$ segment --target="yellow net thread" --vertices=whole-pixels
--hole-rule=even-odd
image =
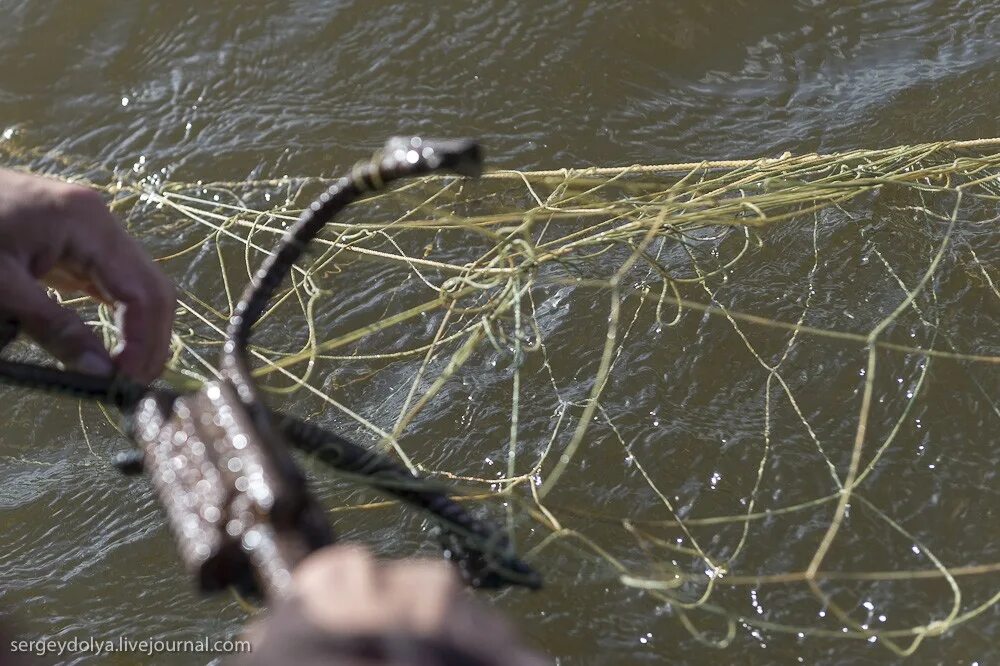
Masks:
[[[498,505],[528,554],[544,571],[547,552],[560,545],[581,562],[603,563],[621,586],[658,600],[701,642],[729,645],[739,629],[878,642],[899,655],[911,654],[924,641],[981,615],[1000,602],[1000,589],[969,598],[967,580],[981,592],[1000,567],[970,551],[965,563],[941,559],[913,516],[901,520],[869,493],[911,424],[934,364],[990,368],[1000,357],[955,344],[940,324],[937,281],[958,270],[999,300],[996,278],[970,242],[955,243],[964,228],[995,230],[1000,199],[1000,138],[772,159],[525,172],[493,171],[476,184],[446,177],[422,179],[363,201],[329,226],[263,321],[254,353],[265,390],[337,412],[340,424],[391,450],[410,468],[462,483],[471,500]],[[177,381],[210,377],[226,319],[255,265],[323,184],[317,177],[199,184],[175,182],[139,164],[121,174],[13,142],[0,143],[6,163],[87,183],[108,193],[115,208],[173,276],[202,276],[182,283],[170,375]],[[684,477],[685,456],[666,436],[657,449],[637,434],[617,392],[627,389],[634,359],[704,321],[724,323],[731,356],[739,345],[757,366],[763,411],[749,419],[761,424],[732,512],[720,511],[720,500],[685,502],[670,480]],[[859,331],[856,313],[833,325],[810,322],[818,309],[817,281],[825,266],[822,236],[880,207],[889,215],[916,221],[924,234],[919,272],[900,270],[883,244],[867,255],[897,295]],[[831,441],[803,403],[800,355],[810,344],[856,351],[863,359],[857,384],[840,411],[856,410],[851,441]],[[726,300],[741,287],[737,272],[753,262],[780,226],[810,240],[794,303],[782,302],[779,315],[742,310]],[[474,461],[499,450],[492,477],[477,472],[468,452],[451,457],[418,444],[425,433],[478,428],[470,407],[454,407],[454,386],[474,404],[506,394],[505,443],[473,452]],[[928,563],[923,567],[843,570],[828,566],[839,544],[852,545],[851,513],[862,513],[891,539],[907,543]],[[942,583],[948,602],[917,620],[895,625],[872,615],[866,584],[916,587]],[[806,450],[830,488],[786,500],[765,492],[772,467],[789,450]],[[807,535],[812,555],[787,570],[775,571],[748,553],[756,546],[784,551],[787,535],[768,525],[824,517]],[[758,611],[758,593],[788,588],[807,591],[822,610],[807,616]],[[891,410],[878,408],[881,368],[913,360],[906,398]],[[603,489],[599,472],[560,500],[561,491],[611,441],[621,465]],[[379,301],[337,309],[357,281],[379,279]],[[635,497],[636,510],[580,503],[589,483],[601,497]],[[560,317],[582,314],[605,328],[568,334]],[[114,339],[112,316],[79,300],[97,327]],[[776,440],[775,412],[782,408],[800,428]],[[392,503],[356,501],[332,511],[377,510]],[[372,392],[391,389],[390,410],[371,408]],[[686,349],[710,364],[712,354],[695,338]],[[497,376],[478,394],[476,380],[495,367]],[[547,335],[561,336],[556,360]],[[805,608],[797,592],[787,608]]]

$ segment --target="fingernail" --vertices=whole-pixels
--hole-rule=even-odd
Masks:
[[[69,365],[72,369],[84,373],[102,376],[107,376],[113,374],[113,367],[110,360],[92,351],[85,351],[71,363]]]

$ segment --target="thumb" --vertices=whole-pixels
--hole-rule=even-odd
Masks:
[[[67,366],[80,371],[100,375],[109,375],[114,371],[109,354],[98,337],[89,329],[73,311],[61,306],[49,296],[43,286],[21,266],[8,266],[6,270],[0,270],[0,309],[18,322],[25,333],[55,357]]]

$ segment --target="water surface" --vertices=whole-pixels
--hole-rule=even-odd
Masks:
[[[1000,7],[993,1],[601,2],[305,2],[213,3],[1,0],[0,7],[0,126],[25,145],[80,157],[97,167],[145,170],[180,182],[221,181],[339,173],[396,132],[480,137],[494,166],[519,169],[668,162],[837,150],[1000,135]],[[649,541],[628,535],[620,520],[649,521],[653,536],[671,541],[684,536],[652,525],[669,518],[619,443],[619,434],[685,516],[714,516],[745,512],[767,430],[772,453],[758,498],[766,509],[837,490],[796,409],[779,394],[727,320],[690,313],[668,335],[643,311],[604,402],[616,430],[599,424],[553,501],[569,526],[638,566]],[[25,636],[63,638],[76,636],[190,638],[233,635],[246,616],[229,598],[198,599],[190,590],[157,507],[143,482],[122,480],[105,460],[124,444],[95,408],[4,390],[4,412],[0,604],[16,613]],[[998,559],[995,431],[998,417],[986,399],[1000,387],[995,369],[939,363],[918,390],[923,359],[892,354],[883,359],[873,439],[884,438],[905,412],[904,423],[865,494],[913,537],[892,534],[876,515],[859,511],[830,563],[831,569],[863,571],[927,569],[927,556],[914,543],[926,543],[949,567],[994,562]],[[539,594],[512,592],[494,596],[538,644],[565,664],[888,663],[897,658],[877,643],[772,632],[740,624],[729,648],[709,648],[682,623],[678,609],[620,583],[616,570],[577,549],[552,548],[535,558],[549,585]],[[890,201],[866,200],[853,212],[874,224],[863,232],[841,215],[817,221],[815,260],[812,224],[775,229],[731,278],[727,305],[794,321],[812,291],[810,325],[866,332],[904,296],[885,265],[911,286],[922,276],[941,230],[913,224],[912,234],[894,233],[906,221]],[[509,380],[486,353],[444,394],[440,411],[416,425],[410,450],[429,466],[492,477],[510,425]],[[795,350],[784,376],[836,467],[847,465],[866,353],[858,346],[818,343]],[[596,361],[608,310],[571,289],[539,292],[551,366],[566,380],[564,399],[585,396],[587,371]],[[954,348],[997,354],[998,297],[959,251],[923,307],[944,317],[942,326]],[[831,582],[828,592],[871,624],[907,626],[949,607],[951,591],[942,580]],[[801,570],[830,519],[830,505],[754,523],[739,569],[761,573]],[[807,590],[748,585],[721,589],[712,604],[777,623],[823,626],[825,611]],[[388,555],[434,552],[417,519],[393,510],[337,516],[339,531]],[[974,620],[923,643],[912,663],[993,663],[1000,617],[992,606]],[[331,285],[343,292],[336,309],[318,317],[324,338],[390,302],[377,267],[362,267]],[[319,384],[344,392],[375,421],[391,426],[396,389],[416,367],[405,364],[366,384],[332,370]],[[520,439],[545,444],[559,401],[529,382]],[[210,253],[167,266],[188,290],[218,293]],[[993,229],[971,226],[962,237],[994,277],[998,258]],[[990,598],[1000,578],[987,574],[963,580],[965,610]],[[740,525],[707,529],[695,536],[724,552],[741,538]],[[772,361],[780,358],[786,337],[750,328],[749,339]],[[330,506],[359,501],[349,485],[325,479],[317,489]],[[154,215],[143,239],[154,253],[171,245]],[[697,613],[690,615],[706,640],[722,637],[725,625]],[[927,344],[933,331],[913,316],[897,332]],[[289,399],[298,413],[323,419],[320,402]],[[272,326],[262,337],[276,346],[297,333]],[[163,655],[156,663],[190,663],[190,658]]]

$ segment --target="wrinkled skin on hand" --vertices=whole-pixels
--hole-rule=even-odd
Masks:
[[[140,382],[149,382],[160,374],[167,358],[175,304],[174,287],[110,212],[99,194],[88,188],[0,169],[0,314],[17,319],[23,331],[64,364],[77,370],[103,375],[117,371]],[[82,292],[118,308],[123,326],[124,345],[112,358],[99,339],[74,312],[59,305],[46,293],[46,284],[66,293]]]
[[[294,656],[302,664],[333,663],[346,666],[377,663],[381,666],[432,666],[456,663],[474,663],[486,666],[545,666],[554,663],[528,648],[503,617],[471,596],[451,566],[438,560],[411,559],[395,561],[377,561],[366,549],[341,544],[318,551],[302,562],[294,572],[291,598],[278,605],[271,616],[253,626],[246,637],[253,645],[252,654],[233,663],[251,666],[266,663],[274,655]],[[440,660],[417,649],[391,651],[391,658],[371,660],[348,654],[322,654],[323,635],[329,638],[360,636],[415,637],[454,649],[473,661]],[[300,653],[291,651],[307,644],[312,645]],[[337,646],[337,640],[330,640],[324,645]]]

